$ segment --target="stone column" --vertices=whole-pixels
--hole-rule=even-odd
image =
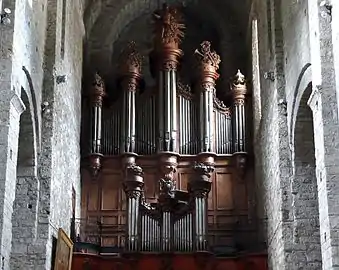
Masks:
[[[177,88],[176,90],[177,81],[176,76],[179,60],[183,53],[179,48],[179,45],[183,36],[182,30],[185,26],[180,23],[179,11],[164,4],[163,9],[154,13],[155,23],[155,49],[154,53],[159,70],[157,75],[158,93],[158,139],[157,148],[158,152],[166,151],[170,151],[174,152],[178,150],[177,147]]]
[[[121,56],[120,70],[121,74],[123,93],[123,111],[121,135],[121,146],[120,148],[121,154],[130,153],[135,153],[135,137],[136,133],[135,126],[135,121],[136,117],[135,110],[135,99],[136,91],[138,87],[141,76],[142,59],[141,55],[137,52],[135,42],[130,42],[122,53]]]
[[[142,168],[134,164],[130,164],[126,167],[125,174],[126,172],[125,179],[123,185],[127,200],[127,206],[126,213],[127,217],[126,238],[126,250],[130,252],[134,252],[138,251],[139,247],[139,229],[140,217],[139,212],[139,208],[141,196],[143,192],[144,183],[143,178],[143,173]]]
[[[199,161],[195,163],[194,168],[195,173],[194,178],[191,179],[188,187],[191,194],[193,194],[194,202],[194,215],[193,219],[194,225],[194,233],[195,251],[207,251],[208,247],[208,241],[207,237],[208,229],[208,219],[207,215],[208,207],[208,195],[211,189],[211,183],[210,179],[212,174],[214,170],[214,157],[206,155],[199,156]]]
[[[335,63],[335,47],[338,46],[337,41],[333,38],[334,34],[333,30],[335,18],[339,14],[332,13],[335,9],[328,0],[325,5],[320,5],[323,1],[314,1],[308,0],[309,15],[311,52],[312,62],[312,74],[313,92],[308,103],[313,111],[314,129],[317,182],[318,186],[319,212],[321,245],[323,270],[338,269],[339,246],[338,242],[339,228],[337,222],[339,215],[339,172],[338,168],[339,160],[339,114],[338,89],[339,85],[336,85],[336,74],[339,74],[339,67]],[[333,5],[338,5],[337,1],[332,1]]]
[[[96,178],[102,166],[101,162],[102,158],[101,148],[102,116],[102,104],[105,94],[106,96],[104,83],[101,77],[97,74],[95,74],[95,79],[93,84],[90,90],[91,120],[91,147],[90,151],[89,160],[90,165],[89,165],[92,176]]]
[[[198,50],[195,51],[198,60],[199,74],[200,100],[199,111],[200,109],[200,152],[213,152],[214,125],[214,116],[213,109],[214,105],[213,101],[213,97],[215,93],[215,83],[219,76],[217,70],[219,69],[220,59],[219,55],[215,51],[211,51],[211,45],[209,41],[205,41],[201,43],[200,51]]]

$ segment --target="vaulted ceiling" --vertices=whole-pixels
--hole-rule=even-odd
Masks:
[[[196,25],[199,25],[207,31],[214,27],[219,39],[218,47],[223,47],[222,50],[227,50],[227,47],[231,40],[245,42],[245,37],[247,29],[250,6],[250,0],[143,0],[87,0],[84,18],[86,30],[85,58],[84,59],[85,70],[98,71],[106,77],[110,77],[110,75],[114,70],[115,53],[122,48],[118,41],[127,37],[133,40],[135,31],[142,31],[141,29],[132,31],[131,28],[138,29],[133,25],[138,24],[151,25],[151,14],[165,2],[176,5],[182,5],[189,20],[194,21]],[[238,45],[236,45],[238,52],[241,53]]]

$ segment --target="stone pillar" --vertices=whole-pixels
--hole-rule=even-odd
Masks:
[[[194,202],[194,215],[193,219],[194,227],[194,235],[195,251],[208,251],[208,241],[207,237],[208,231],[208,218],[207,214],[208,208],[208,195],[211,189],[211,183],[210,179],[212,174],[214,170],[214,156],[210,155],[204,154],[199,156],[198,162],[195,163],[194,168],[195,173],[194,178],[191,179],[188,187],[191,194],[193,194]]]
[[[102,121],[102,104],[105,94],[106,96],[104,83],[101,77],[97,74],[95,74],[95,80],[90,90],[91,117],[91,148],[89,157],[89,161],[90,165],[89,165],[91,173],[94,178],[97,177],[99,171],[100,171],[102,164],[101,165],[102,155],[101,151]]]
[[[120,70],[122,79],[123,97],[123,117],[121,133],[121,146],[120,148],[121,154],[128,153],[135,153],[135,134],[136,136],[135,123],[136,116],[135,111],[135,94],[138,87],[141,76],[142,59],[141,55],[137,52],[135,42],[130,42],[127,47],[123,52],[121,56]]]
[[[214,106],[213,99],[215,92],[215,83],[219,76],[217,72],[219,65],[221,61],[219,55],[215,51],[211,51],[211,45],[209,41],[205,41],[200,44],[200,51],[196,49],[195,53],[199,62],[198,63],[199,71],[200,103],[199,107],[200,113],[200,152],[213,152],[214,125],[214,115],[213,110]]]
[[[336,85],[336,75],[339,71],[334,61],[334,47],[336,42],[333,38],[333,20],[332,16],[338,16],[338,14],[333,14],[330,2],[325,6],[319,4],[323,1],[314,1],[308,0],[309,7],[310,29],[311,54],[312,58],[312,74],[313,92],[310,97],[309,104],[313,112],[315,145],[316,167],[317,182],[318,186],[319,210],[320,230],[323,270],[338,269],[339,246],[338,242],[339,232],[339,228],[337,222],[339,215],[339,172],[338,168],[339,158],[339,118],[338,85]],[[336,1],[332,1],[334,6]]]
[[[158,152],[166,151],[170,151],[174,152],[178,150],[177,147],[177,88],[176,90],[177,81],[176,76],[179,60],[183,53],[179,48],[179,45],[183,36],[182,30],[185,26],[180,23],[179,11],[164,4],[163,9],[154,13],[155,23],[155,49],[154,53],[157,61],[159,70],[157,75],[158,93],[158,137],[157,148]]]
[[[125,179],[123,185],[127,200],[127,207],[126,211],[127,217],[126,240],[126,250],[130,252],[134,252],[138,251],[139,247],[139,226],[139,218],[141,217],[139,214],[139,208],[141,196],[143,192],[144,183],[143,178],[143,173],[142,168],[134,164],[130,164],[126,167],[126,171]]]

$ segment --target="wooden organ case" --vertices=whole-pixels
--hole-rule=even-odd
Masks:
[[[259,242],[256,223],[251,216],[248,197],[251,177],[247,172],[246,123],[246,80],[239,70],[231,83],[232,107],[227,107],[216,96],[215,86],[219,76],[218,72],[220,57],[211,47],[210,41],[203,41],[195,52],[197,62],[195,91],[179,82],[177,70],[182,52],[179,45],[184,35],[184,28],[177,9],[164,5],[163,9],[154,14],[155,30],[153,61],[155,67],[157,87],[140,93],[138,89],[142,75],[141,64],[142,58],[132,41],[122,53],[120,70],[122,95],[110,108],[103,107],[103,101],[106,95],[104,82],[97,73],[90,92],[90,123],[91,151],[88,157],[89,170],[82,171],[82,218],[75,221],[75,251],[72,269],[155,269],[266,269],[265,255],[261,254],[262,249],[253,249]],[[218,254],[228,255],[227,259],[218,258]]]

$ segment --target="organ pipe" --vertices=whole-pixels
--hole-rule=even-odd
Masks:
[[[233,103],[233,119],[232,117],[233,123],[233,149],[236,162],[236,166],[238,169],[239,174],[242,178],[244,176],[246,164],[246,124],[245,105],[247,89],[246,86],[246,81],[244,76],[239,69],[234,78],[232,85],[232,90],[234,102]]]
[[[215,91],[215,83],[219,76],[217,70],[219,69],[220,59],[219,55],[215,51],[211,51],[211,44],[207,41],[203,41],[200,45],[200,50],[196,49],[195,53],[197,57],[199,66],[200,90],[200,102],[199,106],[200,114],[200,152],[213,152],[212,146],[213,147],[212,143],[214,139],[214,116],[213,109],[214,105],[213,98]]]
[[[177,80],[176,76],[179,59],[183,53],[179,48],[179,44],[184,34],[182,31],[184,25],[180,23],[181,17],[177,9],[168,6],[164,4],[162,9],[154,14],[155,24],[155,54],[157,58],[156,60],[159,66],[159,71],[157,76],[158,96],[158,123],[157,148],[158,152],[166,151],[177,152],[177,104]]]
[[[238,71],[234,78],[232,85],[233,99],[234,97],[233,108],[234,112],[233,117],[234,145],[234,152],[246,152],[246,126],[245,117],[246,119],[245,110],[245,101],[247,89],[246,88],[246,83],[244,75],[238,69]]]
[[[200,155],[200,161],[196,162],[194,166],[195,175],[194,176],[189,183],[189,190],[193,193],[194,203],[194,215],[193,219],[194,225],[194,249],[197,251],[205,251],[208,249],[207,236],[207,224],[208,194],[211,188],[211,183],[210,179],[211,175],[214,170],[214,158],[211,154],[211,156],[205,155]]]
[[[101,77],[96,72],[95,79],[92,85],[90,92],[90,96],[91,114],[90,113],[91,121],[91,149],[89,158],[90,168],[91,173],[94,178],[97,177],[99,171],[100,171],[102,164],[101,165],[102,156],[101,141],[102,119],[102,104],[104,96],[106,95],[105,90],[105,86],[103,81]]]
[[[121,70],[123,94],[123,112],[122,119],[124,119],[121,124],[122,124],[121,135],[121,143],[120,150],[122,154],[127,153],[135,153],[135,141],[136,131],[135,127],[136,111],[135,104],[136,106],[136,90],[141,77],[142,58],[136,49],[136,46],[134,42],[130,42],[122,53],[121,56]]]
[[[142,168],[134,164],[131,164],[126,167],[125,174],[125,180],[123,185],[127,200],[127,214],[126,243],[126,247],[127,251],[137,251],[139,247],[139,222],[140,217],[139,212],[140,199],[143,191],[144,184],[143,177],[143,173]]]

